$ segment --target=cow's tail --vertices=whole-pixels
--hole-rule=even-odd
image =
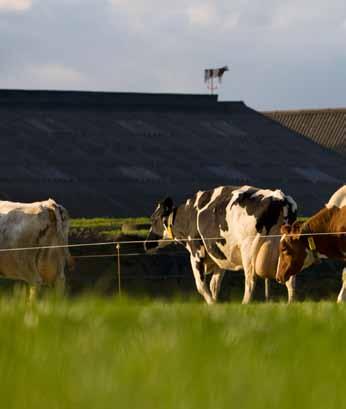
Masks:
[[[54,202],[53,206],[49,208],[50,219],[52,223],[55,227],[58,240],[57,240],[59,245],[67,246],[62,249],[65,257],[65,264],[69,271],[73,271],[75,267],[75,259],[71,254],[68,246],[69,226],[69,215],[66,209],[62,206]]]
[[[76,262],[75,258],[72,256],[70,252],[68,247],[65,248],[65,253],[66,263],[68,270],[71,272],[75,270]]]

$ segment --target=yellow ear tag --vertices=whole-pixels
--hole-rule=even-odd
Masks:
[[[170,225],[168,226],[167,227],[167,231],[169,239],[173,240],[173,234],[171,225]]]
[[[314,241],[313,237],[308,237],[308,241],[309,247],[311,251],[315,251],[316,249],[315,241]]]
[[[169,239],[173,240],[174,238],[172,229],[173,219],[173,211],[169,216],[167,221],[167,225],[166,229]]]

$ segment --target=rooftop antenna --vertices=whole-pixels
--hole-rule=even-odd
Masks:
[[[217,78],[219,83],[217,84],[221,84],[224,73],[229,70],[228,66],[227,65],[225,66],[220,68],[212,69],[205,69],[204,72],[204,80],[208,89],[209,90],[211,95],[214,95],[214,91],[218,89],[218,85],[214,84],[214,78],[216,79]]]

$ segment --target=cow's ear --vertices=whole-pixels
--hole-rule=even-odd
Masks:
[[[57,223],[57,219],[56,214],[54,209],[50,208],[48,208],[48,213],[50,221],[52,224],[56,224]]]
[[[300,234],[301,232],[301,228],[303,224],[303,222],[301,221],[295,221],[292,225],[291,233],[292,232],[294,234]]]
[[[291,231],[291,225],[287,224],[283,224],[285,225],[282,225],[280,231],[282,235],[289,234]]]
[[[165,211],[169,211],[170,212],[172,210],[173,206],[173,201],[170,197],[166,197],[162,202],[162,205]]]

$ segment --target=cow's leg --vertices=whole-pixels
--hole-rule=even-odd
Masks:
[[[54,284],[54,288],[57,294],[60,295],[64,295],[66,287],[66,283],[65,276],[64,274],[60,274],[58,278],[57,279]]]
[[[343,270],[342,277],[342,287],[339,293],[337,300],[338,303],[341,303],[345,301],[346,299],[346,266]]]
[[[65,273],[65,269],[68,268],[68,260],[70,259],[63,257],[67,255],[65,249],[64,248],[64,253],[58,253],[59,257],[60,256],[57,260],[56,271],[56,277],[53,285],[55,294],[58,295],[64,295],[65,291],[66,284]]]
[[[265,298],[266,302],[269,302],[270,300],[270,279],[266,278],[265,281]]]
[[[38,287],[37,285],[30,284],[29,287],[27,295],[27,303],[28,305],[32,305],[36,300],[37,297]]]
[[[204,263],[199,257],[191,255],[190,259],[193,273],[194,275],[197,291],[204,297],[205,301],[209,304],[213,304],[215,302],[214,301],[209,291],[205,278]]]
[[[295,299],[296,278],[295,276],[291,276],[286,282],[285,284],[287,288],[288,294],[288,303],[292,303]]]
[[[248,304],[252,299],[252,298],[256,283],[256,275],[251,272],[246,272],[245,275],[245,289],[243,298],[242,303],[244,304]]]
[[[245,243],[241,249],[241,253],[245,277],[245,288],[242,303],[245,304],[249,303],[251,301],[255,287],[256,281],[256,277],[255,273],[254,262],[251,256],[251,244]]]
[[[342,287],[338,295],[337,299],[337,303],[343,303],[345,301],[346,297],[346,284],[344,281],[342,284]]]
[[[223,270],[222,272],[214,273],[210,281],[210,291],[214,302],[217,302],[219,292],[221,285],[225,273]]]

